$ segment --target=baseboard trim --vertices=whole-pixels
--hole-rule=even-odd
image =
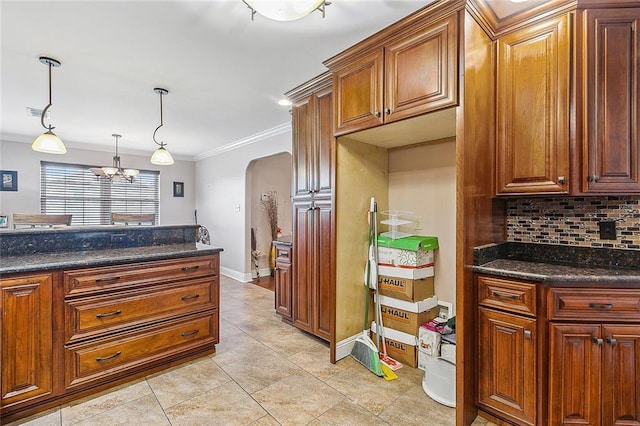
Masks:
[[[361,333],[351,336],[336,343],[336,361],[345,358],[351,354],[354,343],[357,338]]]
[[[245,274],[247,273],[243,273],[221,266],[220,269],[220,274],[231,278],[241,282],[248,282],[252,281],[252,278],[251,273]]]

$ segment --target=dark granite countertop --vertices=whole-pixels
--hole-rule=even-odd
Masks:
[[[640,284],[640,251],[539,244],[515,243],[509,242],[478,247],[474,249],[474,272],[526,280],[552,283],[556,285],[581,283],[624,284]]]
[[[40,253],[11,256],[1,256],[0,261],[0,275],[5,274],[51,270],[101,266],[155,260],[189,257],[218,253],[224,249],[197,243],[163,245],[80,251]]]

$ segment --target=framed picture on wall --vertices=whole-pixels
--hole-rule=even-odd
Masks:
[[[2,179],[0,185],[0,191],[18,191],[18,183],[17,179],[18,179],[17,171],[0,170],[0,174]]]
[[[7,228],[8,226],[8,216],[4,215],[0,215],[0,228]]]
[[[173,196],[176,197],[184,197],[184,183],[182,182],[173,182]]]

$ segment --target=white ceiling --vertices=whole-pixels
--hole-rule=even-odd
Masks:
[[[164,125],[156,135],[178,159],[192,159],[290,122],[289,108],[276,105],[284,92],[325,71],[322,61],[429,3],[432,0],[332,0],[323,19],[319,11],[294,22],[276,22],[258,15],[251,22],[249,10],[241,0],[157,1],[94,1],[88,0],[60,1],[0,0],[1,40],[0,139],[30,143],[43,130],[39,118],[29,116],[25,107],[44,108],[48,101],[48,68],[39,62],[38,56],[49,56],[60,61],[63,66],[53,69],[53,104],[50,122],[69,149],[77,148],[114,150],[113,132],[122,134],[119,144],[121,152],[150,154],[155,148],[152,138],[153,131],[160,124],[159,95],[153,92],[154,87],[165,87],[170,93],[163,98]]]

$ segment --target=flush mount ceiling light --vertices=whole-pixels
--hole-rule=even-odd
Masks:
[[[104,177],[110,180],[117,176],[126,181],[131,183],[135,177],[139,175],[139,170],[130,168],[122,169],[120,161],[120,157],[118,153],[118,139],[123,136],[116,134],[112,134],[115,139],[115,154],[113,158],[113,166],[107,166],[99,168],[91,168],[90,170],[98,177]]]
[[[47,65],[49,69],[49,103],[42,112],[41,117],[41,125],[48,130],[36,138],[32,144],[32,149],[39,152],[55,154],[63,154],[67,151],[61,139],[51,131],[55,128],[50,123],[47,127],[44,122],[45,117],[48,117],[47,113],[52,104],[52,68],[61,66],[61,63],[54,59],[46,57],[40,57],[39,60],[42,64]]]
[[[165,144],[164,142],[157,142],[156,137],[156,133],[163,125],[163,106],[162,99],[163,95],[168,95],[168,90],[161,88],[154,88],[154,92],[158,93],[160,97],[160,124],[155,130],[153,134],[153,139],[156,144],[161,146],[155,150],[151,157],[150,162],[155,165],[170,165],[174,164],[174,160],[172,156],[167,149],[164,148]]]
[[[321,12],[324,19],[325,15],[325,8],[332,3],[325,0],[242,0],[251,11],[251,19],[253,20],[256,13],[264,16],[270,19],[278,21],[293,21],[304,17],[317,10]]]

